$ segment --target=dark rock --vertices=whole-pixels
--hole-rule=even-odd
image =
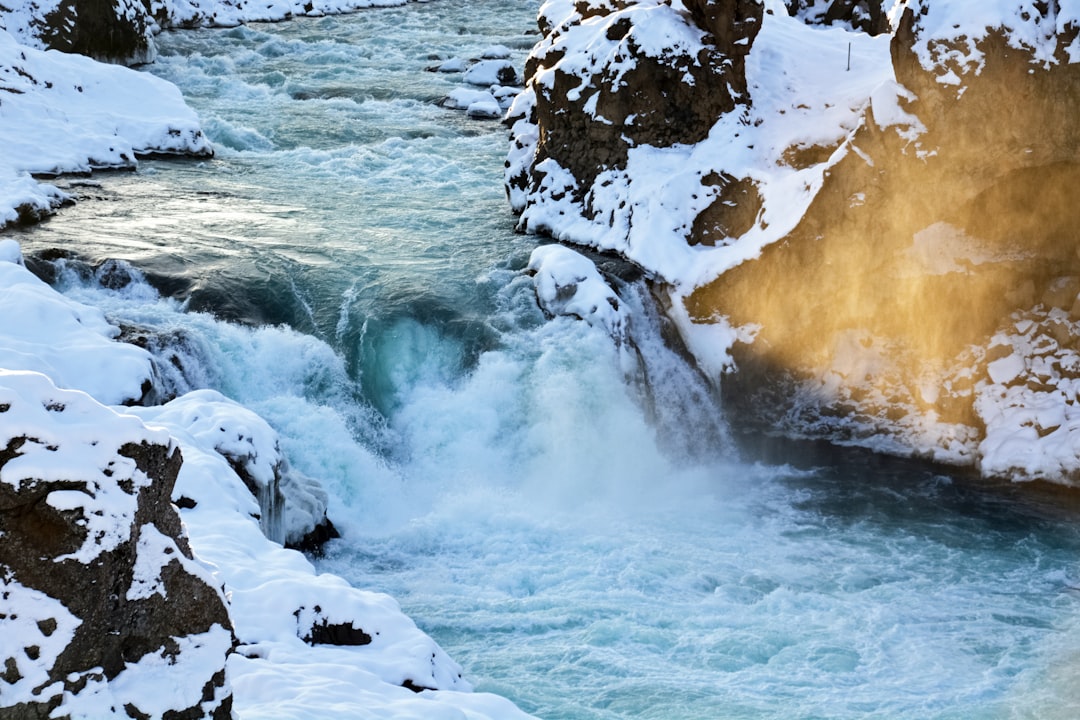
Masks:
[[[373,640],[372,636],[361,629],[354,626],[353,621],[349,620],[333,622],[329,619],[321,606],[315,604],[314,608],[300,607],[294,612],[298,625],[298,636],[305,642],[312,645],[321,644],[343,646],[361,646],[370,644]]]
[[[326,543],[341,536],[337,529],[329,519],[324,517],[322,522],[318,523],[315,528],[305,534],[297,540],[286,540],[285,547],[318,556],[322,555]]]
[[[313,625],[308,635],[302,639],[306,642],[313,645],[324,644],[342,646],[358,646],[369,645],[372,641],[372,637],[361,629],[355,627],[350,623],[343,623],[331,624],[324,620],[321,624]]]
[[[110,411],[72,392],[53,390],[60,400],[49,415],[66,429],[54,446],[13,431],[12,423],[32,417],[39,428],[41,415],[26,405],[24,394],[0,424],[0,438],[7,438],[0,453],[0,469],[19,459],[18,470],[10,470],[0,486],[0,593],[16,608],[27,610],[25,595],[37,592],[62,604],[56,612],[36,602],[36,634],[40,639],[25,647],[0,646],[0,665],[6,669],[2,680],[12,686],[12,664],[39,659],[44,664],[30,666],[48,677],[9,717],[47,716],[61,701],[60,690],[76,694],[88,683],[109,682],[145,657],[180,658],[184,641],[220,646],[215,666],[200,668],[205,677],[189,670],[175,682],[196,684],[211,699],[202,706],[173,708],[178,717],[230,717],[231,697],[220,672],[232,644],[231,623],[220,588],[208,584],[209,574],[197,567],[170,496],[182,460],[176,448],[149,442],[128,442],[116,448],[113,460],[100,470],[88,465],[84,477],[67,471],[62,479],[37,478],[32,469],[51,454],[69,458],[80,434],[68,435],[71,421],[65,414],[98,416],[107,423]],[[45,659],[43,649],[59,631],[67,639],[62,649],[50,645]],[[105,429],[90,447],[110,442],[111,435]],[[12,593],[23,593],[24,601],[14,602]],[[136,711],[141,700],[132,698]]]
[[[881,0],[832,0],[823,8],[814,0],[786,0],[785,4],[792,15],[800,17],[810,24],[833,25],[840,24],[874,35],[887,33],[890,29],[885,3]]]
[[[47,48],[86,55],[101,61],[132,65],[152,61],[156,53],[146,10],[142,3],[122,0],[61,0],[56,7],[37,22],[39,39]]]
[[[690,235],[687,239],[690,244],[714,246],[729,238],[737,238],[749,230],[756,224],[758,215],[764,206],[755,182],[746,178],[738,179],[726,174],[714,173],[702,179],[702,185],[708,187],[718,187],[718,192],[712,203],[696,217]]]
[[[419,693],[428,690],[434,690],[435,688],[428,687],[417,683],[411,679],[406,679],[402,684],[403,687],[415,693]]]
[[[573,25],[550,29],[544,51],[534,54],[526,68],[528,83],[541,71],[554,73],[550,84],[531,83],[536,94],[535,115],[530,119],[543,129],[532,160],[534,166],[551,157],[577,179],[577,201],[583,198],[601,171],[625,166],[628,148],[645,144],[664,148],[679,143],[693,144],[705,138],[718,117],[748,103],[744,59],[760,27],[763,11],[762,3],[752,0],[699,1],[687,4],[691,21],[709,33],[707,44],[695,55],[673,53],[655,57],[643,52],[634,32],[636,22],[648,23],[650,13],[619,12],[621,3],[589,3],[581,20],[609,16],[605,39],[619,44],[609,61],[592,75],[584,78],[560,67],[565,53],[559,45],[560,36],[573,30]],[[511,179],[519,188],[536,187],[544,180],[540,172]]]

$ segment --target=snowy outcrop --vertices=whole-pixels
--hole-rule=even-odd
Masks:
[[[629,150],[640,146],[665,147],[702,141],[719,116],[733,113],[748,103],[744,59],[761,24],[763,5],[753,0],[731,0],[720,3],[688,2],[683,10],[665,2],[579,2],[551,0],[540,9],[539,24],[544,36],[530,56],[526,69],[527,90],[509,111],[517,146],[507,166],[507,183],[514,208],[522,213],[521,226],[536,231],[559,232],[548,211],[565,197],[581,205],[581,213],[587,217],[605,213],[604,191],[630,164]]]
[[[214,153],[193,111],[187,107],[177,88],[166,81],[122,67],[102,64],[83,56],[37,50],[18,44],[10,33],[0,30],[0,148],[0,225],[40,220],[69,199],[64,193],[31,177],[106,168],[134,168],[138,155],[158,153],[209,156]]]
[[[604,87],[633,100],[642,90],[627,69],[652,62],[648,41],[677,48],[676,37],[708,44],[693,6],[679,3],[546,4],[528,87],[512,109],[515,142],[508,156],[507,187],[523,228],[620,254],[643,266],[671,296],[669,313],[702,367],[722,388],[729,411],[759,428],[978,467],[986,474],[1069,482],[1080,478],[1069,455],[1080,437],[1072,427],[1073,325],[1080,317],[1080,264],[1075,237],[1080,103],[1080,22],[1068,3],[914,1],[875,4],[873,14],[888,8],[894,34],[875,37],[841,27],[871,7],[863,4],[766,0],[760,30],[741,47],[703,58],[727,68],[746,67],[745,97],[736,109],[714,113],[710,123],[674,116],[666,137],[635,136],[637,117],[619,118],[609,137],[595,131]],[[547,148],[573,145],[566,132],[600,148],[578,152],[594,169],[580,169]],[[613,28],[626,17],[638,39],[637,48]],[[851,16],[835,28],[827,25],[843,6]],[[562,111],[554,121],[539,110],[545,102]],[[732,22],[741,19],[738,8],[718,2]],[[622,71],[618,88],[604,82],[614,67]]]
[[[785,0],[785,4],[790,14],[810,24],[821,25],[840,26],[874,35],[885,33],[890,31],[889,13],[899,0]]]
[[[0,713],[7,717],[77,716],[82,717],[230,717],[232,697],[225,680],[225,663],[233,644],[232,627],[220,581],[192,555],[178,515],[169,498],[182,458],[166,432],[150,430],[135,418],[118,414],[81,392],[60,389],[41,373],[0,371],[0,634],[4,639],[0,655]]]
[[[687,300],[691,314],[700,318],[724,309],[730,323],[760,325],[754,345],[735,348],[743,373],[728,379],[728,398],[737,409],[790,433],[817,436],[977,467],[985,474],[1071,482],[1079,478],[1062,453],[1079,440],[1067,422],[1051,423],[1048,406],[1064,418],[1075,400],[1068,392],[1074,371],[1069,361],[1051,362],[1058,341],[1067,349],[1080,272],[1073,226],[1079,221],[1071,189],[1076,183],[1080,66],[1070,61],[1078,26],[1072,16],[1049,3],[1043,10],[1005,1],[974,4],[910,2],[898,17],[889,60],[902,90],[894,101],[873,93],[863,123],[847,140],[848,153],[830,168],[818,195],[783,244],[768,247],[757,258],[698,288]],[[1015,317],[1030,318],[1025,349],[1011,354],[1017,376],[1004,378],[1000,338],[1015,335]],[[1002,441],[1006,427],[1025,443]],[[1037,375],[1021,373],[1022,367],[1041,369]]]
[[[132,65],[150,62],[157,56],[153,38],[153,24],[149,19],[145,3],[135,0],[44,0],[44,2],[26,2],[0,6],[0,30],[6,30],[22,44],[40,49],[51,49],[88,56],[100,61]]]

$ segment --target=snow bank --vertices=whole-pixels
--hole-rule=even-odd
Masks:
[[[122,67],[102,64],[82,56],[32,49],[18,44],[10,34],[0,29],[0,147],[5,148],[0,158],[0,225],[45,214],[65,200],[65,196],[53,187],[39,184],[28,175],[89,171],[93,169],[134,167],[139,154],[156,153],[212,155],[211,145],[201,130],[195,113],[186,106],[178,89],[166,81]]]
[[[176,434],[183,433],[192,438],[192,444],[212,449],[226,460],[248,490],[257,500],[260,526],[264,535],[279,543],[297,543],[326,519],[328,495],[318,482],[292,469],[281,450],[276,432],[261,417],[215,391],[203,389],[190,392],[152,411],[154,421],[166,425]]]
[[[14,240],[0,241],[0,306],[6,309],[0,316],[0,369],[42,371],[62,387],[81,390],[110,405],[140,400],[152,379],[152,360],[147,352],[137,347],[114,342],[121,330],[108,322],[101,311],[70,300],[57,293],[23,266]]]

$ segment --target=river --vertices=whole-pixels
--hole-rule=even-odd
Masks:
[[[218,150],[212,161],[144,159],[138,171],[60,180],[80,201],[37,228],[10,231],[29,255],[59,247],[75,255],[56,280],[67,294],[103,307],[116,321],[153,328],[165,339],[154,346],[173,390],[214,386],[263,415],[278,430],[291,464],[325,483],[334,498],[330,514],[343,533],[318,563],[359,586],[387,592],[462,665],[478,689],[500,693],[544,720],[715,720],[731,718],[1073,718],[1080,714],[1080,536],[1074,515],[920,465],[856,455],[786,463],[738,449],[708,386],[663,340],[642,281],[620,282],[649,384],[625,376],[610,338],[581,321],[543,317],[524,267],[539,238],[516,234],[501,184],[507,129],[440,106],[462,77],[427,69],[451,58],[471,59],[498,45],[520,69],[535,39],[535,0],[440,0],[343,16],[164,34],[152,72],[179,85]],[[134,266],[149,281],[114,282]]]

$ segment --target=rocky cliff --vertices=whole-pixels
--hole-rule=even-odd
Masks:
[[[703,107],[726,108],[710,124],[673,122],[665,135],[620,134],[634,143],[622,200],[632,212],[599,214],[595,202],[612,190],[575,167],[608,167],[614,151],[580,146],[560,183],[584,199],[577,204],[558,201],[549,190],[548,138],[595,123],[573,100],[559,102],[569,85],[548,80],[546,59],[567,25],[590,23],[579,7],[560,29],[549,21],[536,55],[535,108],[523,101],[508,186],[525,228],[623,253],[657,274],[689,343],[722,386],[730,412],[762,428],[977,466],[986,474],[1067,481],[1079,478],[1077,414],[1080,263],[1075,233],[1079,87],[1080,22],[1058,3],[907,1],[893,10],[894,26],[888,47],[859,33],[808,25],[807,3],[767,3],[761,34],[745,33],[734,48],[704,37],[716,52],[699,56],[736,77],[728,86],[742,110],[704,100]],[[696,12],[642,2],[635,6],[641,35],[650,11],[680,16],[688,33],[702,32]],[[676,148],[663,180],[641,181],[650,172],[632,156],[662,158],[641,144]],[[832,82],[809,94],[793,75],[799,51]],[[761,4],[709,5],[735,25]],[[683,76],[683,91],[695,99],[716,92],[696,74]],[[724,342],[698,342],[710,328],[725,330]],[[794,113],[804,121],[802,132],[781,131]],[[635,183],[653,188],[651,205],[633,192]],[[540,168],[526,163],[533,137]],[[594,72],[577,84],[584,89],[604,75]],[[846,99],[834,99],[844,82],[853,89]],[[609,18],[629,15],[631,10],[611,8]],[[594,34],[591,55],[606,44]],[[737,75],[744,66],[751,78],[740,85]],[[856,74],[869,81],[855,93]],[[787,55],[780,40],[801,49]],[[629,80],[616,93],[635,93]],[[847,48],[847,68],[837,62]]]

